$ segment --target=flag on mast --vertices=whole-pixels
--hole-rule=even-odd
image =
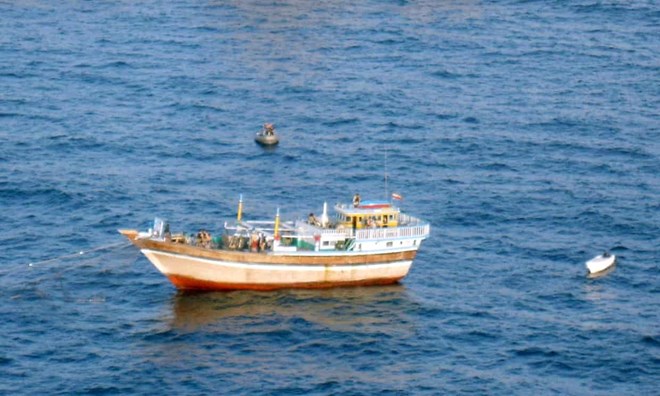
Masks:
[[[392,199],[397,200],[402,200],[403,198],[400,194],[396,193],[392,193],[391,195]]]

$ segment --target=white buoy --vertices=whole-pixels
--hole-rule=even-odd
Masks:
[[[616,263],[616,256],[607,252],[604,253],[593,258],[585,263],[586,267],[590,274],[594,274],[602,272],[606,270],[612,266]]]

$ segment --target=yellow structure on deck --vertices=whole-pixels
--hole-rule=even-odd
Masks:
[[[383,201],[364,201],[355,206],[350,206],[344,205],[335,207],[337,214],[337,226],[348,228],[360,229],[365,228],[375,228],[398,227],[400,208],[393,207],[389,202]]]

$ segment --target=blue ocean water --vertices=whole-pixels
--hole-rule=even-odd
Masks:
[[[0,3],[0,394],[225,394],[657,394],[660,381],[660,112],[660,8],[655,1],[361,1],[85,1]],[[404,209],[432,222],[432,236],[422,246],[409,276],[398,286],[330,290],[185,294],[176,291],[133,247],[117,247],[81,254],[77,253],[122,242],[116,228],[146,228],[155,215],[168,218],[175,229],[217,228],[234,215],[239,194],[244,194],[246,217],[272,216],[278,206],[286,218],[320,210],[322,202],[348,201],[356,191],[366,198],[384,198],[384,174],[388,175],[388,190],[402,193]],[[620,257],[614,272],[597,279],[586,278],[584,262],[607,248]],[[274,122],[283,140],[277,149],[265,150],[251,140],[263,122]]]

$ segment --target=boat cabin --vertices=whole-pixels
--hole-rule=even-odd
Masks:
[[[367,228],[378,228],[397,227],[399,222],[399,209],[392,206],[388,201],[363,201],[355,205],[338,205],[334,208],[337,214],[336,222],[338,227],[358,229]]]

